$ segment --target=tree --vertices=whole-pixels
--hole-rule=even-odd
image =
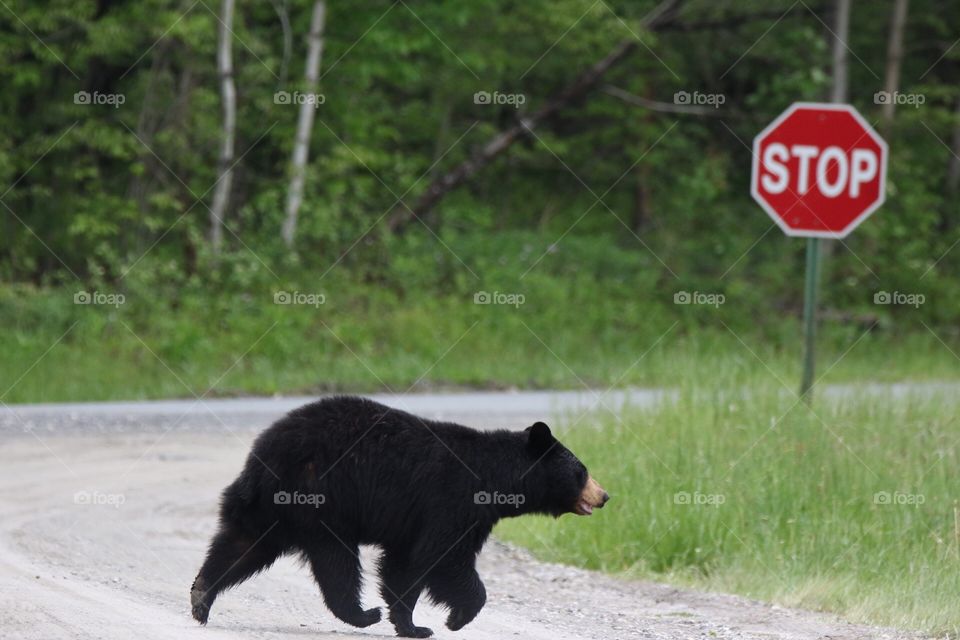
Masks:
[[[282,238],[288,247],[293,247],[299,210],[302,203],[306,169],[309,151],[309,147],[315,112],[317,107],[312,94],[316,92],[322,55],[326,8],[324,0],[317,0],[314,4],[309,35],[305,75],[305,89],[308,95],[306,99],[301,102],[292,158],[291,174],[287,197],[284,222],[282,228]]]
[[[849,78],[848,46],[850,13],[852,0],[835,0],[831,42],[832,62],[832,79],[830,101],[836,103],[846,103],[848,98]],[[836,249],[836,242],[831,240],[808,239],[808,242],[817,242],[821,245],[820,257],[816,258],[822,262],[830,259]]]
[[[831,101],[837,103],[843,103],[847,101],[848,89],[848,46],[850,11],[852,0],[836,0],[833,30],[832,57],[832,82]]]
[[[236,115],[236,93],[233,74],[232,51],[232,29],[234,10],[234,0],[223,0],[219,19],[217,63],[221,86],[223,114],[221,151],[219,161],[218,180],[216,184],[213,202],[210,212],[210,240],[214,252],[219,252],[222,242],[223,219],[226,213],[232,182],[232,166],[234,162]]]
[[[903,55],[903,37],[909,0],[896,0],[892,16],[888,42],[884,89],[888,98],[882,105],[882,117],[885,135],[889,132],[893,120],[895,108],[894,95],[899,88],[901,64]]]
[[[947,177],[946,181],[948,194],[954,197],[960,189],[960,157],[957,156],[960,154],[960,97],[958,97],[955,104],[953,122],[954,120],[951,144],[952,151],[948,163]]]

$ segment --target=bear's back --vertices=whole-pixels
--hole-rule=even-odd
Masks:
[[[428,420],[365,398],[350,396],[332,396],[301,407],[292,411],[261,434],[254,446],[253,453],[265,460],[282,458],[287,465],[297,459],[329,464],[346,457],[373,464],[379,464],[388,459],[405,456],[416,456],[422,460],[444,458],[443,453],[469,446],[474,446],[476,439],[482,437],[480,432],[461,425]]]

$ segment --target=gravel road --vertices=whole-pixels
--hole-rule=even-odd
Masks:
[[[189,615],[188,591],[214,527],[218,493],[240,470],[253,436],[284,412],[308,399],[288,398],[135,403],[13,406],[0,410],[0,633],[3,638],[50,640],[58,638],[139,639],[311,638],[336,639],[393,635],[392,625],[384,621],[360,632],[342,623],[326,610],[308,571],[291,558],[282,559],[271,570],[220,596],[207,627],[199,627]],[[435,630],[439,638],[479,640],[510,638],[550,639],[703,639],[818,638],[840,640],[909,637],[893,631],[848,624],[826,615],[780,608],[731,596],[691,592],[649,582],[629,581],[573,568],[536,561],[525,552],[493,540],[486,546],[477,567],[487,586],[488,604],[472,624],[456,634],[443,627],[444,613],[421,601],[414,620]],[[538,418],[585,411],[597,401],[591,394],[538,392],[439,394],[376,398],[394,406],[479,427],[525,427]],[[636,390],[607,395],[606,406],[655,403],[662,393]],[[381,605],[372,576],[367,572],[364,606]],[[364,549],[364,567],[371,567],[376,549]]]

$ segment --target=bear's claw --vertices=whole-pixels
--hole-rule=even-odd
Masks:
[[[209,607],[203,603],[199,603],[192,606],[192,614],[195,620],[202,625],[206,625],[208,620],[209,612]]]
[[[415,626],[410,629],[398,631],[398,637],[423,638],[428,638],[434,634],[431,628]]]
[[[191,598],[192,616],[202,625],[206,625],[210,610],[209,605],[205,602],[204,593],[201,589],[195,588],[191,590]]]

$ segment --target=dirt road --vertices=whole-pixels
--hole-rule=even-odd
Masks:
[[[282,401],[265,400],[16,407],[0,411],[0,637],[22,639],[89,638],[111,639],[354,638],[394,635],[386,621],[360,631],[341,623],[326,610],[308,571],[287,557],[270,570],[220,597],[205,628],[198,626],[189,615],[188,591],[214,527],[217,494],[238,472],[254,435],[300,399]],[[486,608],[468,628],[454,634],[443,627],[444,614],[421,601],[414,620],[433,628],[439,638],[485,640],[508,638],[565,639],[902,638],[897,632],[847,624],[825,615],[782,609],[730,596],[696,593],[647,582],[627,581],[581,570],[538,562],[522,551],[494,541],[486,546],[478,566],[489,596]],[[416,396],[381,400],[431,416],[440,415],[476,426],[524,426],[550,412],[582,410],[590,401],[581,394],[462,394],[475,397],[453,401],[450,396]],[[368,571],[364,605],[382,605]],[[616,401],[655,402],[657,395],[618,396]],[[376,550],[365,550],[364,567],[371,567]]]

